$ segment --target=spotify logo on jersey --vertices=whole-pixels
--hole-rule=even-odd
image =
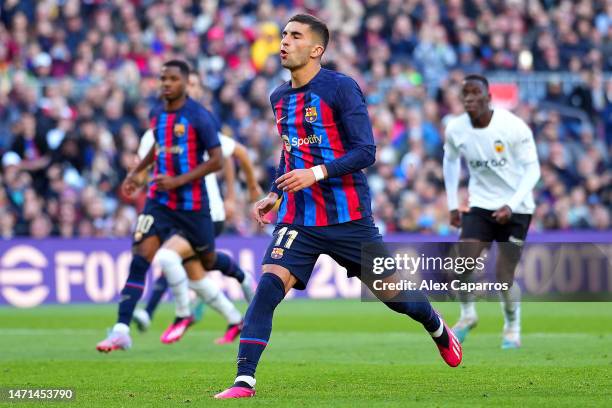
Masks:
[[[302,138],[296,138],[290,139],[286,134],[281,136],[286,149],[289,153],[293,148],[299,148],[303,145],[318,145],[322,143],[322,136],[312,135],[307,136]]]

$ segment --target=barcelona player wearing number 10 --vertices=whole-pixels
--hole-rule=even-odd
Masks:
[[[204,176],[219,170],[223,162],[217,126],[211,113],[188,96],[186,91],[189,72],[189,65],[183,60],[170,60],[163,64],[160,74],[161,101],[150,112],[150,125],[155,137],[155,144],[143,159],[127,176],[122,186],[127,195],[133,194],[138,187],[137,175],[154,163],[154,176],[149,185],[147,202],[137,224],[132,248],[133,254],[126,283],[121,293],[117,321],[106,338],[97,344],[96,349],[103,353],[129,349],[132,343],[128,328],[136,306],[144,290],[146,273],[154,257],[160,265],[175,298],[176,319],[161,338],[163,343],[177,342],[194,320],[189,307],[189,284],[187,274],[182,264],[183,258],[190,258],[191,248],[206,270],[218,269],[218,258],[215,251],[214,228],[210,213],[208,196],[204,182]],[[188,253],[175,249],[183,241],[187,241]],[[204,152],[208,153],[209,160],[203,160]],[[204,292],[200,285],[196,292]]]
[[[254,298],[247,311],[239,348],[237,377],[231,387],[215,396],[220,399],[251,397],[255,395],[255,371],[261,355],[270,338],[274,310],[291,288],[305,289],[319,254],[327,254],[347,269],[349,277],[359,277],[369,287],[368,279],[361,275],[361,244],[366,243],[382,245],[382,238],[372,220],[368,182],[361,170],[375,162],[375,146],[366,105],[359,86],[350,77],[322,68],[319,62],[329,42],[329,33],[325,24],[313,16],[301,14],[291,18],[283,31],[280,54],[281,64],[291,72],[291,80],[275,90],[270,97],[280,137],[284,144],[276,179],[271,192],[254,206],[254,217],[262,224],[264,215],[272,209],[278,198],[282,196],[274,237],[263,259],[263,273]],[[462,351],[458,341],[421,292],[416,292],[409,301],[403,301],[384,293],[374,293],[392,310],[407,315],[421,323],[433,338],[444,360],[453,367],[461,363]]]

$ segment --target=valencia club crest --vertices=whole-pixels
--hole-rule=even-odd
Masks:
[[[494,143],[494,147],[496,152],[499,153],[503,153],[505,149],[504,143],[500,140],[496,140]]]

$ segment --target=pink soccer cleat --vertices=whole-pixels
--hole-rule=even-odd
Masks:
[[[442,357],[447,364],[452,367],[457,367],[461,363],[462,359],[462,348],[461,344],[454,333],[446,324],[440,315],[437,315],[440,319],[444,326],[444,330],[448,333],[448,346],[446,347],[437,343],[436,344]]]
[[[224,391],[215,395],[214,398],[219,399],[228,399],[243,398],[247,398],[254,397],[256,392],[254,388],[244,387],[232,386]]]
[[[129,334],[115,331],[110,331],[106,339],[103,340],[97,344],[96,349],[100,352],[108,353],[112,351],[119,350],[126,350],[131,348],[132,342]]]
[[[215,340],[215,343],[220,345],[232,343],[240,334],[243,326],[243,321],[237,324],[229,325],[228,328],[223,336]]]
[[[187,330],[194,322],[194,317],[190,315],[191,316],[180,318],[182,317],[177,317],[173,323],[164,331],[160,338],[161,342],[165,344],[170,344],[179,341],[183,336]]]

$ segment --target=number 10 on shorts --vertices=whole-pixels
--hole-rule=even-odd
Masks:
[[[149,215],[142,214],[138,217],[135,231],[134,236],[135,241],[139,241],[144,235],[148,233],[154,222],[153,216]]]

